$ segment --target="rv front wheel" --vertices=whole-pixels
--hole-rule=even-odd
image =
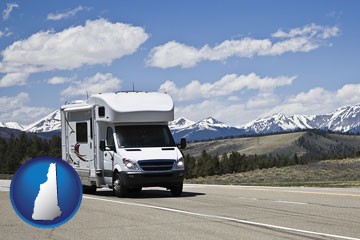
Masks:
[[[118,172],[114,174],[113,188],[114,194],[118,197],[125,197],[127,193],[127,190],[123,183],[122,184],[121,178],[119,173]]]
[[[180,186],[171,187],[170,190],[173,197],[178,197],[182,194],[183,186],[184,185],[180,185]]]

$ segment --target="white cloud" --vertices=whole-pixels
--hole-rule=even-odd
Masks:
[[[262,40],[253,39],[249,38],[245,38],[240,40],[226,40],[220,44],[212,48],[207,45],[200,49],[201,56],[205,60],[218,60],[222,61],[232,56],[245,57],[249,58],[255,55],[259,55],[268,49],[270,49],[272,44],[270,40],[266,39]]]
[[[228,105],[225,101],[211,100],[207,99],[199,103],[192,104],[184,106],[176,106],[175,111],[175,117],[186,117],[190,119],[195,121],[199,121],[207,117],[213,117],[222,121],[231,122],[238,121],[239,116],[238,114],[244,111],[245,107],[243,104],[234,104]]]
[[[329,103],[327,102],[332,101],[333,94],[330,92],[322,88],[318,87],[316,88],[311,89],[307,92],[302,92],[296,95],[296,96],[289,99],[289,102],[297,103],[301,103],[310,104],[317,103],[321,101],[322,102]]]
[[[28,124],[33,122],[37,120],[50,112],[52,109],[44,107],[38,107],[26,106],[29,101],[29,97],[28,93],[22,92],[17,95],[9,97],[5,96],[0,97],[0,105],[2,106],[0,112],[0,122],[4,122],[13,121],[18,122],[22,124]]]
[[[246,105],[247,109],[256,109],[261,108],[272,107],[278,103],[279,101],[279,97],[273,93],[268,93],[268,92],[266,93],[260,93],[256,96],[252,97],[247,101]]]
[[[139,47],[143,43],[148,39],[148,35],[143,28],[121,23],[112,23],[104,19],[100,19],[92,21],[87,21],[84,26],[74,26],[57,33],[50,31],[36,33],[24,40],[16,41],[2,52],[3,59],[0,63],[0,73],[10,74],[11,73],[32,73],[56,70],[69,70],[78,68],[85,65],[104,64],[111,64],[113,60],[118,59],[124,56],[134,53]]]
[[[282,113],[291,115],[292,114],[321,114],[328,113],[335,110],[335,109],[346,105],[359,104],[360,102],[360,84],[346,84],[339,89],[335,91],[330,91],[320,87],[311,89],[306,92],[301,92],[294,96],[290,96],[277,106],[273,108],[268,110],[264,115],[268,115],[281,112]]]
[[[167,43],[153,48],[150,53],[146,61],[147,66],[163,68],[167,68],[179,66],[183,68],[193,67],[201,61],[207,60],[212,61],[222,61],[233,56],[250,58],[254,56],[267,56],[280,55],[289,52],[309,52],[323,45],[324,41],[331,37],[336,37],[341,30],[336,26],[331,27],[327,26],[322,26],[314,24],[310,24],[300,28],[291,29],[288,33],[281,30],[279,30],[271,35],[278,41],[272,41],[269,39],[261,39],[245,38],[238,40],[226,40],[219,44],[213,47],[206,45],[200,48],[197,48],[173,41]]]
[[[29,100],[29,96],[28,93],[22,92],[17,95],[18,96],[13,97],[9,97],[5,96],[0,97],[0,105],[2,106],[1,111],[1,113],[6,112],[12,109],[21,107],[23,105]]]
[[[6,9],[3,10],[3,12],[2,16],[4,21],[8,20],[10,16],[10,15],[14,8],[18,8],[20,6],[16,3],[8,3]]]
[[[62,91],[61,95],[66,97],[73,96],[86,95],[87,92],[90,95],[95,93],[99,93],[112,91],[116,91],[120,89],[121,80],[115,77],[110,73],[103,74],[101,73],[96,73],[94,76],[87,78],[82,81],[76,81],[72,82],[70,86]]]
[[[77,13],[86,9],[82,6],[79,6],[75,8],[65,12],[61,13],[49,13],[47,17],[48,20],[53,20],[55,21],[69,18],[75,16]]]
[[[9,73],[0,78],[0,88],[2,87],[6,87],[18,85],[25,85],[26,82],[29,75],[30,74],[25,73],[18,72],[14,73]]]
[[[280,29],[276,32],[272,34],[272,37],[277,38],[288,38],[301,37],[326,39],[332,37],[336,36],[339,34],[340,30],[337,26],[331,26],[333,27],[325,26],[320,26],[313,23],[300,28],[296,28],[292,29],[288,32],[284,32],[284,31]]]
[[[165,68],[174,67],[179,65],[185,68],[188,67],[192,67],[196,65],[199,60],[200,60],[201,56],[199,52],[196,48],[187,46],[183,44],[175,42],[176,41],[172,41],[160,46],[156,47],[152,49],[147,60],[147,64],[151,66],[156,66],[161,68]]]
[[[346,84],[340,89],[336,91],[336,98],[340,100],[344,103],[349,104],[360,103],[360,84]]]
[[[242,95],[241,97],[232,95],[220,97],[202,99],[198,102],[187,104],[177,100],[175,102],[176,107],[175,112],[176,117],[185,117],[194,121],[198,121],[210,116],[214,117],[230,125],[237,126],[243,125],[260,117],[268,116],[277,113],[283,113],[288,115],[299,114],[305,114],[309,115],[316,114],[324,114],[329,113],[342,106],[360,104],[360,84],[347,84],[336,90],[332,91],[322,88],[314,88],[304,92],[301,92],[295,95],[281,96],[271,92],[259,92],[252,95]]]
[[[169,80],[164,82],[160,87],[158,91],[163,92],[169,93],[172,97],[178,101],[186,101],[199,98],[208,98],[224,96],[230,96],[235,92],[239,91],[243,89],[258,90],[262,92],[272,92],[276,88],[282,86],[291,85],[296,76],[289,77],[285,76],[271,77],[264,77],[262,78],[254,73],[251,73],[247,75],[242,75],[230,74],[226,75],[219,80],[213,83],[203,83],[203,84],[196,80],[191,82],[185,86],[181,88],[177,87],[175,83]]]
[[[71,81],[75,79],[72,77],[62,77],[56,76],[54,77],[53,77],[46,82],[49,84],[55,85],[62,84],[63,84]]]
[[[13,33],[9,31],[8,27],[7,29],[6,27],[4,31],[0,31],[0,38],[4,37],[8,37],[12,35]]]
[[[258,54],[264,56],[269,55],[273,55],[273,56],[277,55],[281,55],[287,52],[294,52],[292,53],[299,52],[308,52],[313,50],[319,47],[318,43],[316,42],[310,41],[305,37],[295,37],[278,42],[272,45],[272,47]]]

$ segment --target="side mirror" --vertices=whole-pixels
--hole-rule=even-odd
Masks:
[[[107,146],[107,150],[113,151],[116,152],[116,148],[115,145],[110,145],[112,146]]]
[[[105,140],[101,140],[99,146],[99,147],[101,151],[105,151],[106,147],[105,142]]]
[[[181,149],[185,149],[187,145],[186,139],[185,138],[181,138],[180,147]]]

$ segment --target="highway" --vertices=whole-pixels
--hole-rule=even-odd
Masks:
[[[127,198],[117,198],[113,196],[111,191],[106,189],[98,191],[96,195],[84,195],[80,209],[70,221],[60,227],[52,229],[41,229],[30,226],[22,221],[13,210],[9,198],[8,183],[0,179],[0,239],[138,239],[257,239],[360,239],[360,189],[297,188],[290,188],[206,185],[185,185],[182,197],[176,198],[170,197],[170,192],[159,188],[144,189],[141,193],[131,195]]]

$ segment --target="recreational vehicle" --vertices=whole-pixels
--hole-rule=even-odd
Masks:
[[[116,196],[123,197],[129,192],[139,192],[144,187],[152,187],[156,186],[170,189],[172,196],[180,196],[183,188],[184,170],[184,159],[180,149],[186,147],[186,140],[182,139],[180,144],[176,145],[168,126],[168,122],[174,120],[174,105],[171,97],[167,94],[152,92],[118,92],[114,93],[104,93],[91,95],[86,101],[75,101],[61,106],[62,157],[74,168],[79,175],[85,191],[90,192],[95,192],[97,188],[106,187],[112,188]]]

